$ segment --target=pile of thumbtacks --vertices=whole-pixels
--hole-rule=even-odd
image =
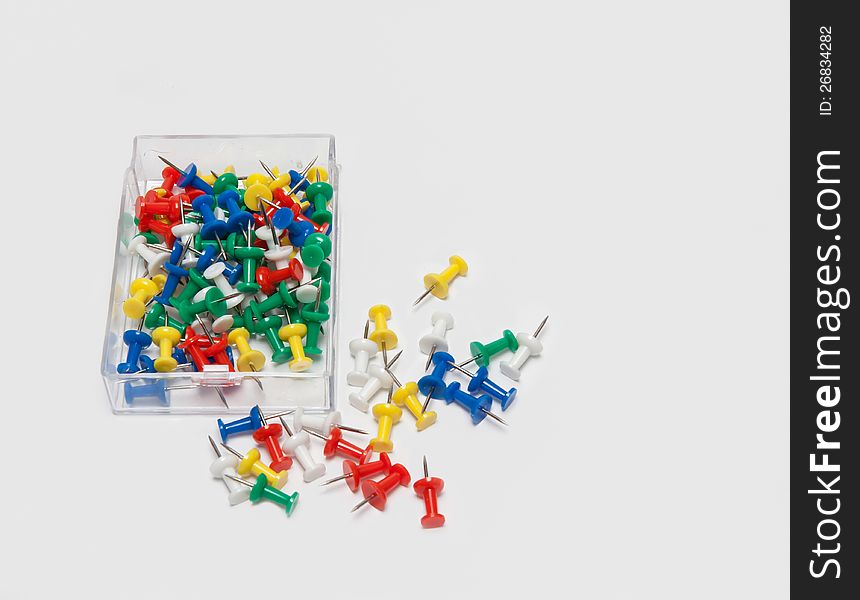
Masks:
[[[263,336],[271,348],[271,360],[296,372],[306,371],[323,353],[318,346],[330,294],[331,215],[329,202],[334,194],[325,169],[311,164],[302,172],[281,173],[262,164],[267,173],[238,178],[229,167],[223,174],[200,177],[194,163],[181,170],[164,158],[163,184],[136,200],[136,221],[140,232],[127,247],[146,261],[148,276],[133,280],[123,310],[128,318],[140,320],[137,328],[124,332],[129,354],[116,368],[121,373],[168,372],[183,368],[199,371],[213,368],[257,372],[265,368],[266,356],[249,345],[251,336]],[[397,349],[398,337],[387,325],[392,310],[381,304],[370,307],[363,337],[351,341],[348,347],[355,361],[346,383],[359,389],[349,395],[349,405],[366,414],[377,391],[388,390],[388,401],[374,405],[371,412],[378,422],[378,433],[365,448],[344,439],[344,432],[367,435],[365,431],[344,425],[337,410],[324,415],[305,414],[302,408],[265,415],[256,405],[246,417],[226,423],[218,419],[221,445],[208,438],[217,456],[209,470],[227,486],[230,504],[266,499],[283,506],[289,516],[295,509],[299,494],[282,492],[294,459],[301,465],[305,483],[324,476],[326,464],[316,462],[310,451],[310,436],[322,440],[324,458],[343,457],[343,475],[324,482],[324,486],[340,481],[365,497],[352,511],[368,504],[382,511],[392,491],[411,482],[409,470],[389,458],[394,449],[392,432],[405,404],[420,432],[435,424],[438,414],[427,407],[433,398],[464,408],[475,426],[488,417],[507,425],[492,409],[494,399],[504,412],[516,398],[517,388],[506,388],[488,378],[488,364],[498,354],[509,350],[514,356],[500,364],[502,374],[517,381],[525,361],[543,350],[538,338],[547,318],[530,334],[505,331],[497,341],[470,343],[470,358],[458,364],[448,350],[446,335],[455,323],[449,312],[435,312],[431,319],[432,330],[419,340],[419,349],[428,356],[423,377],[403,384],[391,370],[403,351],[389,359],[389,351]],[[422,477],[412,487],[425,504],[422,527],[431,528],[443,526],[446,518],[438,512],[437,497],[445,484],[439,477],[430,477],[425,456]],[[424,276],[425,291],[415,305],[431,294],[444,300],[453,279],[467,273],[468,265],[460,256],[451,256],[447,269]],[[162,379],[149,384],[126,383],[126,401],[155,396],[167,405],[167,387]],[[227,444],[229,439],[246,433],[270,455],[266,465],[256,445],[243,453]],[[457,381],[444,381],[454,371],[470,379],[465,391]],[[143,352],[154,343],[158,352],[154,359]],[[474,361],[478,367],[475,373],[464,368]],[[282,417],[292,415],[292,430]]]

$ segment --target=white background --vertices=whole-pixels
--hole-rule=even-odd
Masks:
[[[788,596],[788,3],[727,1],[711,9],[684,2],[474,3],[208,2],[3,2],[0,40],[4,217],[2,450],[4,459],[0,532],[1,598],[234,598],[264,593],[295,597],[425,598],[477,594],[505,598],[527,593],[584,598],[780,598]],[[348,513],[358,498],[345,490],[303,485],[296,469],[287,488],[301,491],[300,506],[289,520],[272,504],[228,508],[223,485],[209,477],[211,418],[120,417],[110,414],[98,371],[121,181],[135,134],[329,132],[337,137],[343,215],[342,346],[361,330],[368,305],[390,303],[405,353],[397,372],[403,381],[420,375],[423,358],[416,349],[434,308],[453,311],[458,323],[450,335],[455,353],[463,354],[470,339],[490,339],[506,327],[530,331],[548,313],[544,355],[526,366],[507,432],[488,420],[474,428],[459,408],[439,405],[440,423],[418,436],[407,414],[395,430],[396,456],[416,475],[425,452],[433,473],[447,480],[440,505],[449,522],[439,531],[419,528],[423,505],[409,488],[396,491],[386,512]],[[470,261],[470,276],[454,283],[450,299],[409,310],[425,272],[441,269],[452,252]],[[373,421],[346,407],[349,423],[373,427]]]

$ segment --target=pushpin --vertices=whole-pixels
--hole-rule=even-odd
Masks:
[[[487,393],[477,397],[473,396],[466,392],[461,390],[459,382],[452,382],[445,390],[445,394],[444,398],[447,404],[455,402],[470,413],[473,424],[477,425],[487,416],[491,417],[495,420],[504,425],[508,425],[505,421],[493,413],[489,410],[492,406],[492,399]]]
[[[451,369],[454,364],[453,356],[445,352],[440,351],[434,354],[432,361],[434,365],[434,369],[431,373],[422,377],[417,382],[420,392],[426,396],[428,400],[433,397],[438,398],[443,398],[445,386],[444,380],[444,376],[447,371]],[[426,411],[426,403],[424,409]]]
[[[255,281],[256,275],[257,265],[264,256],[265,252],[263,248],[253,246],[249,243],[246,247],[238,246],[234,248],[234,254],[237,260],[242,261],[242,281],[239,282],[236,287],[239,292],[251,294],[256,294],[260,289],[260,285]]]
[[[344,460],[343,465],[343,475],[334,478],[326,481],[319,485],[326,486],[338,481],[345,480],[352,493],[358,491],[361,481],[366,478],[381,474],[384,476],[389,474],[392,465],[387,454],[381,453],[378,460],[362,463],[357,463],[351,460]]]
[[[184,256],[192,240],[190,236],[184,245],[176,241],[167,262],[162,266],[168,274],[164,286],[159,295],[155,296],[155,300],[161,304],[169,304],[169,299],[172,297],[181,281],[188,276],[188,271],[180,266]]]
[[[500,338],[486,344],[475,341],[470,344],[470,351],[472,358],[459,364],[458,366],[464,366],[474,361],[478,366],[488,366],[491,358],[495,355],[507,349],[514,353],[517,350],[519,345],[516,337],[511,330],[506,329]]]
[[[286,483],[288,476],[288,471],[281,471],[277,473],[260,461],[261,456],[259,450],[255,448],[251,448],[245,456],[234,449],[222,443],[222,446],[237,457],[240,461],[236,470],[241,477],[252,473],[257,476],[264,475],[268,481],[269,484],[280,490]]]
[[[163,182],[158,188],[165,191],[170,196],[180,177],[180,173],[172,167],[167,166],[162,171]]]
[[[324,351],[318,347],[319,337],[322,331],[322,323],[329,319],[328,306],[321,303],[322,293],[319,293],[312,307],[308,303],[299,310],[301,318],[306,322],[307,331],[304,349],[305,354],[311,357],[320,357]],[[325,282],[320,282],[321,287]]]
[[[299,496],[297,492],[288,494],[267,484],[267,479],[265,475],[259,475],[254,485],[240,478],[227,474],[227,477],[243,485],[251,488],[249,496],[252,503],[256,503],[263,499],[265,499],[285,507],[287,515],[290,516],[295,508]]]
[[[239,355],[236,361],[236,366],[239,371],[250,371],[257,372],[261,370],[265,363],[265,355],[260,351],[252,349],[248,341],[250,334],[247,329],[242,327],[231,330],[228,336],[228,343],[236,345]]]
[[[166,392],[167,388],[165,379],[156,379],[142,384],[137,384],[130,381],[125,383],[124,388],[125,401],[128,406],[133,406],[139,399],[146,398],[156,398],[162,406],[169,406],[169,401]]]
[[[421,302],[428,294],[432,294],[438,298],[443,299],[447,297],[450,282],[458,275],[465,275],[468,270],[468,266],[465,260],[459,256],[455,255],[449,257],[449,266],[440,273],[429,273],[425,275],[423,283],[426,290],[414,303],[414,306]]]
[[[269,315],[257,321],[252,330],[256,333],[264,335],[267,341],[272,348],[271,359],[274,363],[284,363],[292,358],[292,354],[289,348],[286,348],[277,331],[281,325],[281,319],[274,315]],[[250,310],[245,313],[253,319],[253,310]],[[248,325],[247,320],[244,324]]]
[[[125,361],[117,364],[117,372],[125,374],[137,372],[138,365],[143,349],[147,348],[152,342],[151,336],[139,329],[129,329],[124,332],[123,337],[123,341],[128,346],[128,350]]]
[[[517,393],[517,389],[513,387],[508,390],[506,390],[488,378],[488,369],[485,367],[480,367],[476,374],[456,365],[452,365],[453,368],[461,372],[471,378],[467,388],[469,392],[483,391],[499,401],[503,411],[514,401]]]
[[[166,280],[165,275],[155,275],[152,279],[144,278],[139,278],[132,281],[130,285],[130,292],[131,296],[123,302],[122,308],[125,315],[132,319],[140,319],[144,317],[147,305],[162,288]]]
[[[438,505],[437,498],[444,488],[444,481],[439,478],[429,476],[426,456],[423,456],[423,464],[424,478],[418,480],[414,483],[413,488],[414,492],[419,496],[423,497],[425,505],[425,514],[421,519],[422,528],[434,528],[441,527],[445,522],[445,517],[438,512]]]
[[[294,455],[302,467],[303,471],[303,479],[306,483],[316,480],[326,472],[326,465],[323,463],[316,463],[309,451],[310,438],[307,432],[303,430],[298,431],[294,433],[290,430],[283,418],[279,418],[282,426],[284,430],[289,437],[283,442],[283,450],[288,454]]]
[[[203,271],[203,277],[208,280],[212,281],[215,285],[223,294],[226,308],[231,309],[240,304],[244,299],[244,295],[231,286],[227,279],[223,274],[227,266],[224,262],[215,262]]]
[[[309,185],[305,190],[305,198],[311,202],[314,207],[314,211],[311,216],[311,220],[318,224],[329,224],[332,220],[332,216],[331,212],[327,210],[327,206],[333,195],[333,189],[330,184],[322,181],[318,181]]]
[[[279,443],[279,439],[281,436],[282,426],[277,423],[267,424],[264,417],[262,427],[253,432],[253,439],[259,444],[263,444],[267,449],[271,459],[270,468],[275,472],[286,471],[290,469],[293,461],[290,457],[285,455]]]
[[[145,237],[139,235],[132,238],[127,247],[130,253],[135,253],[139,255],[147,266],[147,271],[150,276],[156,275],[170,258],[170,254],[166,252],[157,252],[150,248],[146,241]]]
[[[307,328],[305,324],[301,323],[292,324],[288,310],[284,307],[284,313],[287,323],[279,329],[278,334],[281,340],[288,343],[293,357],[289,364],[290,370],[294,372],[303,372],[309,369],[314,362],[304,354],[304,349],[302,345],[302,339],[307,332]]]
[[[178,364],[177,360],[172,356],[174,347],[179,343],[181,336],[180,332],[166,324],[153,330],[152,335],[152,339],[159,347],[159,357],[155,359],[154,366],[157,372],[170,372],[175,370]]]
[[[213,194],[213,188],[197,175],[197,166],[193,163],[189,164],[185,170],[180,169],[162,156],[157,156],[161,161],[178,172],[181,176],[176,185],[183,188],[193,188],[198,189],[207,194]]]
[[[325,442],[323,453],[324,457],[328,459],[338,454],[355,460],[362,464],[367,461],[373,451],[372,445],[364,449],[343,439],[343,434],[339,428],[334,427],[331,431],[328,437],[325,436],[312,429],[304,429],[308,434],[317,438]]]
[[[530,356],[538,356],[542,351],[543,345],[537,338],[548,319],[548,314],[540,324],[532,335],[522,332],[517,334],[517,338],[519,346],[510,361],[502,361],[499,366],[502,373],[511,379],[518,381],[520,376],[520,372],[523,365]]]
[[[448,343],[446,337],[446,332],[454,327],[454,317],[449,313],[442,311],[437,311],[432,314],[431,321],[433,328],[431,332],[423,336],[419,341],[419,348],[421,352],[428,355],[425,371],[429,368],[433,356],[437,349],[443,351],[447,352],[448,348]]]
[[[369,435],[366,431],[349,426],[343,425],[341,421],[342,417],[340,411],[334,410],[325,415],[306,415],[302,407],[297,407],[293,413],[293,419],[294,427],[298,430],[309,428],[320,432],[324,434],[328,434],[334,426],[342,430],[356,433],[364,435]]]
[[[376,437],[371,440],[370,444],[374,451],[389,453],[393,451],[393,443],[390,439],[393,427],[400,419],[402,415],[402,410],[390,401],[386,403],[374,405],[372,413],[378,422],[378,432]],[[390,376],[390,370],[386,373]]]
[[[375,508],[381,511],[384,510],[387,500],[388,495],[399,485],[406,487],[410,482],[410,475],[402,464],[398,463],[391,466],[389,474],[379,481],[366,480],[361,483],[361,489],[362,493],[365,497],[363,501],[356,505],[351,512],[355,512],[365,504],[369,503]]]
[[[227,477],[228,474],[237,474],[235,469],[238,464],[238,459],[232,455],[223,455],[210,435],[208,438],[211,445],[217,456],[210,466],[210,472],[215,479],[222,479],[228,490],[228,498],[230,505],[236,505],[248,500],[250,492],[245,486],[238,485],[236,482]]]
[[[368,338],[368,333],[369,321],[366,320],[363,337],[354,339],[350,342],[349,347],[350,352],[354,358],[354,369],[347,374],[347,383],[352,386],[361,387],[367,382],[369,376],[367,371],[370,359],[378,353],[378,348],[377,344]]]
[[[191,301],[179,302],[177,307],[180,318],[186,322],[190,322],[195,320],[196,315],[205,312],[209,312],[215,317],[223,317],[226,313],[227,309],[223,300],[225,296],[218,288],[211,286],[201,289],[194,297]]]
[[[387,372],[394,382],[398,389],[393,393],[392,398],[393,403],[398,406],[406,405],[408,409],[416,419],[416,426],[418,431],[422,431],[435,423],[437,419],[437,414],[433,411],[424,412],[422,405],[417,396],[419,390],[418,385],[414,382],[408,382],[404,387],[392,372],[386,369]]]
[[[391,318],[391,310],[387,305],[379,304],[371,307],[368,312],[369,318],[374,320],[375,324],[375,330],[370,334],[369,339],[377,343],[378,347],[382,350],[384,363],[388,366],[387,351],[396,347],[398,342],[396,334],[387,327],[387,320]]]
[[[393,381],[386,371],[386,370],[375,365],[371,365],[368,370],[369,374],[369,378],[362,388],[357,392],[350,393],[349,398],[349,403],[362,412],[366,412],[373,396],[381,389],[388,389],[393,385]],[[402,353],[401,350],[390,363],[392,365]]]
[[[250,409],[249,416],[225,423],[219,418],[217,422],[222,441],[226,443],[229,438],[241,433],[252,432],[257,429],[263,427],[263,414],[259,406],[256,405]],[[269,419],[292,413],[288,410],[275,413],[270,415],[266,415],[266,419]]]

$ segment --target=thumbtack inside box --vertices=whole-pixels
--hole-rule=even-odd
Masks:
[[[247,414],[250,407],[258,405],[269,410],[281,410],[300,406],[311,412],[323,412],[336,407],[334,378],[337,358],[339,221],[337,173],[334,137],[329,135],[224,136],[138,136],[134,141],[131,164],[125,174],[114,251],[115,257],[103,350],[101,370],[112,409],[118,413],[207,414],[230,412]],[[129,245],[139,231],[136,221],[136,203],[140,197],[162,185],[165,165],[159,157],[165,158],[182,170],[194,162],[199,175],[222,173],[229,164],[240,177],[263,172],[261,161],[283,173],[306,170],[311,162],[327,171],[333,194],[328,205],[332,218],[328,233],[331,243],[328,309],[329,319],[321,324],[322,331],[317,345],[322,352],[305,372],[292,372],[286,363],[276,364],[270,360],[271,348],[263,335],[252,335],[248,340],[252,349],[261,351],[268,357],[264,367],[256,372],[232,370],[222,365],[205,365],[202,370],[179,369],[169,372],[118,372],[117,367],[126,360],[129,347],[125,339],[141,327],[141,320],[127,317],[122,304],[130,297],[132,282],[147,275],[147,264],[138,252],[130,251]],[[143,356],[158,357],[158,343],[152,343]],[[168,307],[157,314],[173,317],[176,311]],[[262,302],[266,295],[252,295]],[[149,301],[148,312],[157,303]]]

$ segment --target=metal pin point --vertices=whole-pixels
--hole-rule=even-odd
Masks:
[[[250,377],[252,380],[256,382],[262,392],[264,389],[263,385],[261,381],[258,377]],[[257,373],[258,371],[256,367],[252,364],[249,363],[248,365],[253,372]]]
[[[253,488],[254,486],[255,485],[241,478],[232,475],[227,473],[224,473],[225,476],[236,482],[244,485],[248,487]]]
[[[221,302],[229,300],[240,296],[244,296],[245,295],[241,292],[235,292],[214,300],[213,303]]]
[[[323,435],[315,430],[311,428],[305,427],[303,427],[303,430],[307,432],[308,434],[318,438],[319,439],[327,442],[328,438]]]
[[[506,426],[510,425],[501,418],[490,411],[483,408],[484,407],[479,407],[481,411],[485,413],[488,416],[494,419],[500,423]]]
[[[429,390],[424,403],[422,407],[422,413],[426,413],[430,402],[434,393],[436,389],[436,386],[434,385]]]
[[[432,360],[437,348],[437,344],[433,344],[433,345],[427,359],[425,366],[425,371],[429,370],[428,369],[431,364]]]
[[[391,377],[398,388],[402,388],[403,387],[399,380],[397,378],[392,371],[391,372],[387,366],[382,368],[387,372],[387,374]],[[392,388],[389,388],[389,403],[390,401],[392,392]]]
[[[338,481],[343,480],[347,478],[352,476],[351,472],[350,474],[345,474],[331,479],[321,483],[320,486],[326,486]]]
[[[364,339],[368,339],[369,329],[369,320],[366,320],[364,331],[363,335]]]
[[[374,492],[363,500],[353,508],[350,512],[354,512],[369,502],[378,495],[378,494]]]
[[[281,247],[280,237],[275,229],[272,224],[267,211],[264,209],[261,211],[263,215],[265,222],[271,233],[274,242],[277,247]],[[257,196],[257,200],[263,200],[262,196]]]
[[[260,164],[269,176],[271,179],[276,180],[277,178],[266,164],[261,160],[258,160]]]
[[[413,304],[413,307],[420,303],[426,296],[430,294],[437,284],[433,283],[435,284],[432,285],[427,289],[425,291]]]
[[[542,330],[548,319],[549,315],[547,315],[540,324],[535,331],[533,335],[536,338]]]
[[[178,172],[183,176],[187,176],[186,172],[181,169],[169,161],[165,158],[159,155],[158,154],[158,158],[163,162]]]
[[[210,443],[217,456],[220,458],[222,454],[217,445],[211,436],[207,436]]]
[[[314,312],[318,312],[321,301],[322,290],[321,285],[322,287],[322,281],[320,277],[320,280],[317,287],[318,287],[318,291],[314,305]]]
[[[230,408],[223,393],[220,388],[221,387],[213,386],[214,388],[223,404],[224,404],[226,408]]]
[[[288,436],[292,437],[293,433],[288,426],[282,417],[279,417],[279,420],[284,430]]]
[[[426,455],[424,455],[423,458],[423,469],[425,478],[429,478],[428,467]]]
[[[481,355],[480,353],[467,360],[456,365],[458,367],[462,367],[471,363],[472,362],[476,361],[477,359],[481,358],[482,354]]]
[[[224,443],[221,443],[220,445],[241,460],[245,460],[245,456],[236,450]]]
[[[369,433],[363,430],[349,426],[343,425],[344,424],[339,424],[335,426],[343,431],[347,431],[363,435],[369,435]]]
[[[399,358],[402,354],[403,350],[400,350],[394,357],[391,361],[386,363],[385,366],[386,370],[392,366]]]
[[[457,370],[469,377],[471,378],[475,378],[477,374],[472,373],[469,371],[455,364],[449,362],[448,364],[450,364],[452,368]]]
[[[387,346],[384,340],[383,342],[382,340],[381,345],[383,357],[383,364],[386,366],[390,365],[389,364],[388,359]]]

